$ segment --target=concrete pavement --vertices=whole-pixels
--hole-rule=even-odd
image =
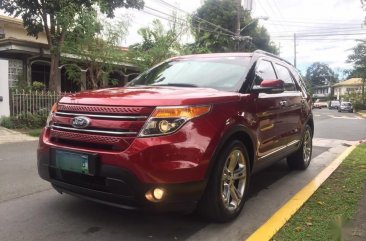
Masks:
[[[0,144],[16,142],[33,141],[38,140],[38,138],[29,136],[13,130],[7,129],[3,127],[0,126]]]

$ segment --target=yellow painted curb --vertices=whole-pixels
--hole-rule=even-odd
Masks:
[[[341,154],[329,165],[322,171],[309,183],[301,190],[296,194],[270,218],[249,237],[246,241],[266,241],[271,239],[281,228],[302,206],[312,195],[320,186],[337,168],[348,155],[354,150],[356,146],[352,146],[348,148]]]

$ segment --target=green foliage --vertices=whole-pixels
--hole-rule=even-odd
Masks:
[[[177,18],[173,18],[171,26],[166,30],[162,24],[158,19],[154,20],[151,26],[144,28],[139,29],[138,33],[143,39],[142,43],[135,44],[129,47],[129,57],[132,62],[139,67],[140,70],[145,70],[173,56],[178,55],[184,52],[183,48],[180,43],[180,40],[182,36],[187,30],[188,27],[177,21]]]
[[[16,117],[15,116],[7,117],[2,117],[0,121],[0,126],[11,129],[25,129],[32,128],[30,129],[40,128],[44,127],[46,123],[47,117],[48,116],[37,114],[33,114],[27,113],[29,114],[22,114]]]
[[[44,83],[36,81],[35,80],[32,84],[31,90],[32,89],[34,91],[40,91],[45,90],[46,87]]]
[[[15,87],[12,88],[13,90],[24,91],[22,90],[26,91],[30,91],[31,89],[31,88],[28,84],[28,83],[24,77],[24,76],[25,75],[21,74],[17,76],[17,81]]]
[[[353,53],[352,54],[348,56],[347,62],[353,64],[353,68],[350,72],[349,76],[351,77],[355,77],[362,78],[363,80],[363,84],[365,87],[366,82],[365,83],[366,75],[366,41],[362,40],[360,40],[356,46],[352,49]],[[364,86],[362,89],[361,100],[362,104],[366,104],[365,88]]]
[[[263,27],[258,26],[258,22],[253,20],[249,12],[240,7],[241,15],[240,27],[245,27],[241,34],[243,36],[248,36],[252,37],[252,40],[248,39],[239,41],[233,38],[233,33],[236,33],[237,11],[237,5],[236,1],[230,0],[208,0],[197,11],[192,18],[192,32],[195,38],[194,46],[190,46],[194,50],[207,50],[207,52],[229,52],[240,51],[238,52],[252,51],[259,49],[274,53],[278,53],[276,46],[271,41],[266,29]],[[218,26],[213,26],[205,21],[213,23]],[[229,30],[230,32],[223,30],[225,29]],[[216,27],[221,25],[222,28]]]
[[[81,11],[78,19],[73,29],[66,37],[63,52],[77,55],[83,69],[87,69],[88,79],[87,87],[95,89],[101,87],[106,81],[107,73],[111,71],[116,62],[124,62],[125,58],[122,51],[118,47],[119,42],[126,36],[129,23],[129,19],[127,18],[114,19],[113,23],[104,18],[98,17],[97,12],[95,11]],[[66,71],[68,78],[78,82],[81,76],[80,68],[74,64],[70,64],[66,66]],[[68,63],[66,58],[62,62]]]
[[[327,64],[318,62],[316,62],[309,66],[306,72],[306,79],[310,82],[312,87],[321,86],[329,84],[333,84],[337,82],[338,81],[337,77],[334,72]]]
[[[8,14],[16,17],[20,16],[22,17],[24,26],[27,31],[28,35],[38,37],[39,33],[44,31],[46,34],[48,43],[51,53],[50,82],[50,89],[55,91],[56,87],[57,75],[56,76],[61,54],[61,49],[63,45],[66,37],[75,27],[76,22],[77,24],[82,12],[93,11],[95,7],[99,6],[100,11],[110,17],[114,17],[114,9],[121,7],[141,9],[144,4],[143,0],[115,0],[113,1],[105,0],[38,0],[2,0],[0,3],[0,9]]]

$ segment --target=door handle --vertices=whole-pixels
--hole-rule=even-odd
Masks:
[[[281,106],[282,107],[286,107],[288,103],[286,102],[288,101],[284,100],[279,102]]]

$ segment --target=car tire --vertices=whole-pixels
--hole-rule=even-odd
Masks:
[[[205,191],[198,205],[197,211],[203,218],[220,223],[227,222],[237,217],[240,213],[246,200],[249,186],[250,172],[250,165],[248,153],[246,148],[241,141],[235,140],[230,142],[221,150],[211,174]]]
[[[309,165],[311,160],[312,150],[312,131],[309,125],[305,125],[304,132],[300,148],[294,153],[287,157],[287,162],[290,169],[297,170],[305,170]]]

